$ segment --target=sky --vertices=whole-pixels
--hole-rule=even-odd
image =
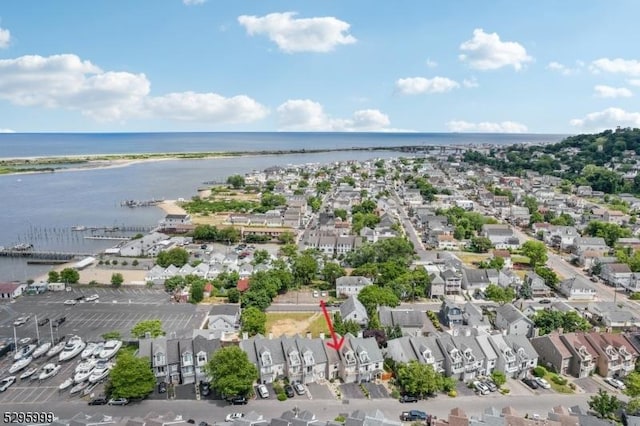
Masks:
[[[637,31],[640,2],[633,0],[491,0],[294,0],[58,0],[3,0],[0,4],[0,132],[341,131],[350,132],[502,132],[576,134],[617,127],[640,127],[640,48]]]

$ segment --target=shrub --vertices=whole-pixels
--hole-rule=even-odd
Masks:
[[[532,369],[532,372],[535,377],[543,377],[547,374],[547,370],[542,366],[536,366],[536,367]]]
[[[400,394],[398,390],[396,389],[394,389],[391,393],[391,397],[395,399],[396,399],[400,398]]]
[[[629,297],[630,300],[640,300],[640,292],[633,292]]]
[[[103,259],[102,261],[101,259],[98,263],[98,265],[103,265],[104,263]]]
[[[510,393],[510,389],[508,388],[503,388],[505,387],[501,388],[500,389],[500,393],[502,394],[506,394]]]
[[[447,395],[452,398],[457,396],[457,391],[455,390],[450,390]]]
[[[287,396],[283,393],[278,393],[277,396],[278,401],[283,401],[287,400]]]
[[[91,280],[88,284],[94,286],[98,284],[99,283],[95,280]]]
[[[122,262],[122,266],[127,266],[128,264],[128,263],[126,260]]]
[[[132,266],[134,266],[134,267],[139,265],[139,263],[137,259],[134,259],[132,262]]]
[[[112,266],[113,265],[117,265],[118,263],[118,261],[114,259],[114,260],[111,261]]]
[[[551,377],[551,381],[559,385],[566,385],[568,380],[556,374],[553,374]]]
[[[339,415],[334,419],[334,421],[339,423],[343,423],[347,420],[346,419],[344,416],[340,415]]]
[[[573,383],[569,383],[569,385],[570,389],[575,390],[576,390],[576,385]]]

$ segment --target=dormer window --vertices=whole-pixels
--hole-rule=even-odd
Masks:
[[[202,364],[207,362],[207,358],[206,353],[202,352],[199,352],[197,356],[197,360],[199,364]]]
[[[422,353],[423,358],[426,363],[433,363],[434,361],[434,359],[431,350],[427,349]]]
[[[291,366],[299,366],[301,362],[300,359],[299,355],[297,351],[291,351],[289,354],[289,359]]]
[[[270,352],[269,352],[265,350],[261,354],[261,361],[263,366],[271,366],[272,364],[272,360]]]
[[[625,346],[620,346],[618,350],[620,355],[625,359],[629,359],[631,356],[631,355],[627,350]]]
[[[182,356],[182,363],[185,364],[192,364],[193,362],[193,358],[192,353],[188,352],[185,352]]]
[[[521,348],[518,348],[517,352],[520,359],[528,359],[528,356],[525,351],[524,348],[520,347]]]
[[[308,351],[304,353],[304,357],[303,355],[305,365],[314,365],[315,363],[315,359],[314,361],[313,353],[310,351]]]
[[[354,352],[351,350],[349,350],[344,354],[346,362],[349,365],[354,365],[356,362],[356,358],[355,360]]]
[[[367,352],[366,351],[362,351],[358,354],[361,363],[369,363],[370,361],[370,359]]]
[[[591,356],[588,352],[584,346],[582,346],[578,348],[578,351],[580,355],[583,359],[588,360],[592,357]]]
[[[458,362],[461,360],[461,356],[458,350],[457,349],[453,349],[450,351],[450,355],[454,362]]]
[[[465,359],[469,362],[471,362],[475,361],[475,357],[474,357],[472,352],[471,349],[467,349],[464,351],[464,355]]]
[[[165,364],[165,357],[163,353],[159,352],[155,354],[155,362],[160,365]]]

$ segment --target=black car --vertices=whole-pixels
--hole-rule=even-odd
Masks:
[[[552,302],[551,300],[547,299],[543,299],[538,302],[541,304],[551,304]]]
[[[536,381],[530,378],[526,378],[522,380],[524,383],[532,389],[538,389],[539,387],[539,386],[536,382]]]
[[[108,402],[107,398],[103,396],[99,396],[92,399],[88,402],[88,405],[106,405]]]
[[[49,318],[42,318],[39,322],[38,320],[38,324],[41,328],[44,324],[45,325],[49,324]]]
[[[66,317],[61,317],[57,319],[53,322],[53,325],[57,327],[66,321]]]
[[[229,404],[234,405],[245,405],[249,402],[248,401],[245,397],[241,396],[236,396],[228,399]]]
[[[208,396],[210,393],[210,383],[201,381],[200,383],[201,395],[204,396]]]
[[[187,423],[191,424],[195,424],[195,420],[193,419],[189,419],[188,418]]]
[[[160,382],[158,385],[158,393],[163,393],[167,392],[167,386],[166,382]]]
[[[418,402],[418,398],[416,396],[408,395],[403,395],[399,400],[399,402],[404,403],[416,403]]]
[[[284,386],[284,390],[288,398],[292,398],[295,395],[293,387],[289,384],[287,384]]]

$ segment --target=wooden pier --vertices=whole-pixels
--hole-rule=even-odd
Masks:
[[[75,253],[65,252],[43,251],[26,250],[4,249],[0,249],[0,257],[18,257],[43,260],[62,261],[69,261],[75,258],[92,256],[95,254],[87,253]]]

